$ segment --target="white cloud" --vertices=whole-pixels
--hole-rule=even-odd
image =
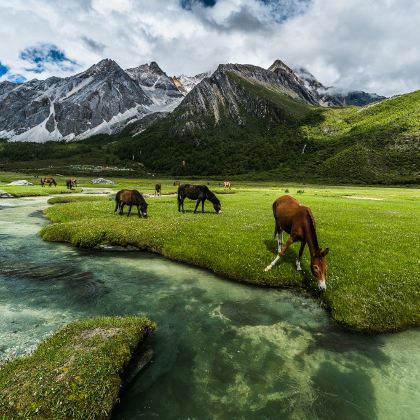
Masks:
[[[312,0],[308,6],[308,0],[218,0],[214,7],[204,7],[196,2],[190,10],[182,9],[179,0],[24,0],[0,0],[0,62],[10,67],[10,74],[21,74],[28,78],[36,76],[25,69],[30,67],[20,56],[21,51],[36,44],[54,44],[84,69],[103,58],[112,58],[125,68],[156,60],[168,74],[193,74],[204,71],[224,62],[250,63],[267,67],[278,57],[292,66],[304,66],[326,85],[334,85],[347,89],[361,89],[388,95],[420,89],[420,58],[418,52],[420,41],[420,3],[407,0]],[[44,72],[35,77],[63,76],[71,73],[67,70],[47,65]]]

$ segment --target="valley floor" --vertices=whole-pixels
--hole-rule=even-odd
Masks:
[[[68,242],[76,246],[91,248],[103,244],[135,247],[159,253],[169,258],[202,267],[234,280],[263,286],[294,288],[313,295],[331,312],[331,316],[342,325],[362,332],[390,332],[420,325],[420,273],[415,245],[419,239],[420,189],[399,188],[341,187],[306,186],[276,183],[234,183],[232,190],[223,190],[218,182],[211,181],[209,186],[221,199],[223,212],[219,216],[215,214],[210,203],[206,204],[206,213],[193,214],[194,202],[185,202],[186,214],[177,213],[176,197],[172,195],[146,199],[149,203],[148,219],[140,219],[134,212],[130,218],[114,215],[114,202],[105,197],[83,197],[83,202],[76,196],[64,196],[53,199],[57,204],[47,209],[44,214],[54,223],[44,227],[41,232],[43,239],[50,241]],[[310,273],[308,250],[303,255],[302,272],[296,272],[294,263],[299,244],[292,245],[284,258],[270,273],[263,271],[276,253],[276,242],[273,236],[274,221],[271,208],[272,202],[279,196],[287,192],[312,209],[315,216],[320,246],[330,248],[328,259],[327,291],[321,295],[316,291],[316,285]],[[125,179],[112,186],[116,190],[122,188],[136,188],[145,193],[153,193],[155,180],[131,180]],[[174,193],[173,180],[161,180],[163,193]]]

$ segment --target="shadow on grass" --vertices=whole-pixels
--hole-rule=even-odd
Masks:
[[[296,271],[296,261],[298,254],[295,249],[289,248],[284,256],[280,260],[273,269],[273,270],[280,265],[287,264],[292,266]],[[298,272],[300,275],[302,282],[302,286],[309,289],[313,289],[313,281],[312,276],[310,270],[305,268],[305,265],[302,261],[302,271]],[[271,239],[273,240],[263,240],[267,250],[274,255],[277,255],[277,240]],[[267,264],[268,265],[271,261],[268,261]]]

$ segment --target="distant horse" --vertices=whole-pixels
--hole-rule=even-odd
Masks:
[[[210,191],[206,185],[201,185],[183,184],[178,187],[178,211],[184,211],[184,201],[186,197],[193,200],[197,200],[194,212],[195,214],[201,201],[202,205],[202,212],[204,212],[204,203],[206,199],[212,202],[214,209],[217,213],[221,213],[221,205],[219,200],[214,193]]]
[[[66,181],[66,185],[67,189],[72,190],[73,188],[77,188],[77,180],[74,178],[70,178],[72,179],[67,179]]]
[[[160,196],[161,194],[161,184],[157,183],[155,186],[155,191],[154,195],[156,196]]]
[[[147,209],[148,205],[140,192],[136,190],[128,190],[124,189],[117,192],[115,200],[116,200],[116,205],[114,213],[119,209],[119,214],[123,216],[124,205],[129,205],[129,210],[127,216],[128,217],[130,216],[133,205],[137,207],[139,217],[144,216],[142,217],[147,217]]]
[[[40,179],[41,185],[43,187],[44,187],[46,183],[50,188],[52,185],[56,186],[57,184],[53,177],[44,177]]]
[[[180,181],[176,180],[173,182],[173,186],[180,186]]]
[[[224,181],[224,188],[228,188],[231,189],[231,182],[229,181]]]
[[[301,272],[301,266],[300,261],[306,244],[308,244],[311,260],[311,269],[312,273],[318,281],[318,286],[320,290],[326,290],[326,278],[327,264],[325,258],[329,251],[329,247],[322,251],[319,247],[315,228],[315,222],[312,212],[309,208],[302,205],[296,200],[290,196],[285,195],[278,198],[273,204],[273,212],[275,220],[275,233],[278,243],[278,255],[264,270],[269,271],[285,253],[292,243],[297,241],[301,242],[298,259],[296,259],[296,269]],[[285,231],[290,235],[285,245],[283,246],[282,232]]]

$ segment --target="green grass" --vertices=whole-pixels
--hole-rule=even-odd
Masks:
[[[48,208],[44,213],[55,223],[44,227],[40,233],[45,240],[69,242],[76,246],[93,247],[98,244],[129,245],[159,253],[172,259],[200,266],[232,279],[259,285],[296,288],[310,292],[331,311],[331,316],[339,323],[352,329],[369,332],[397,331],[420,324],[420,276],[418,256],[416,249],[420,236],[418,220],[420,212],[420,193],[419,189],[294,186],[289,184],[275,187],[269,185],[248,183],[233,188],[233,194],[220,195],[223,211],[221,215],[214,214],[209,203],[205,214],[192,214],[193,202],[186,203],[187,212],[183,215],[177,212],[176,197],[149,198],[149,219],[140,219],[133,214],[130,218],[113,215],[114,203],[105,201],[70,203]],[[304,204],[310,206],[315,214],[320,245],[331,249],[328,257],[329,267],[326,293],[320,296],[310,273],[308,251],[303,255],[303,273],[295,271],[294,262],[299,245],[292,246],[283,261],[267,274],[262,270],[274,258],[276,245],[273,235],[274,225],[271,204],[286,188]],[[345,196],[369,198],[364,200]]]
[[[105,201],[109,201],[109,197],[88,195],[86,196],[56,196],[49,199],[48,200],[48,204],[61,204],[65,203],[82,202]]]
[[[129,362],[134,352],[147,335],[155,330],[155,324],[147,318],[134,317],[104,317],[73,322],[42,342],[32,355],[15,359],[0,368],[0,413],[5,419],[30,418],[59,419],[70,418],[74,419],[109,418],[113,407],[117,401],[121,385],[121,373]]]

